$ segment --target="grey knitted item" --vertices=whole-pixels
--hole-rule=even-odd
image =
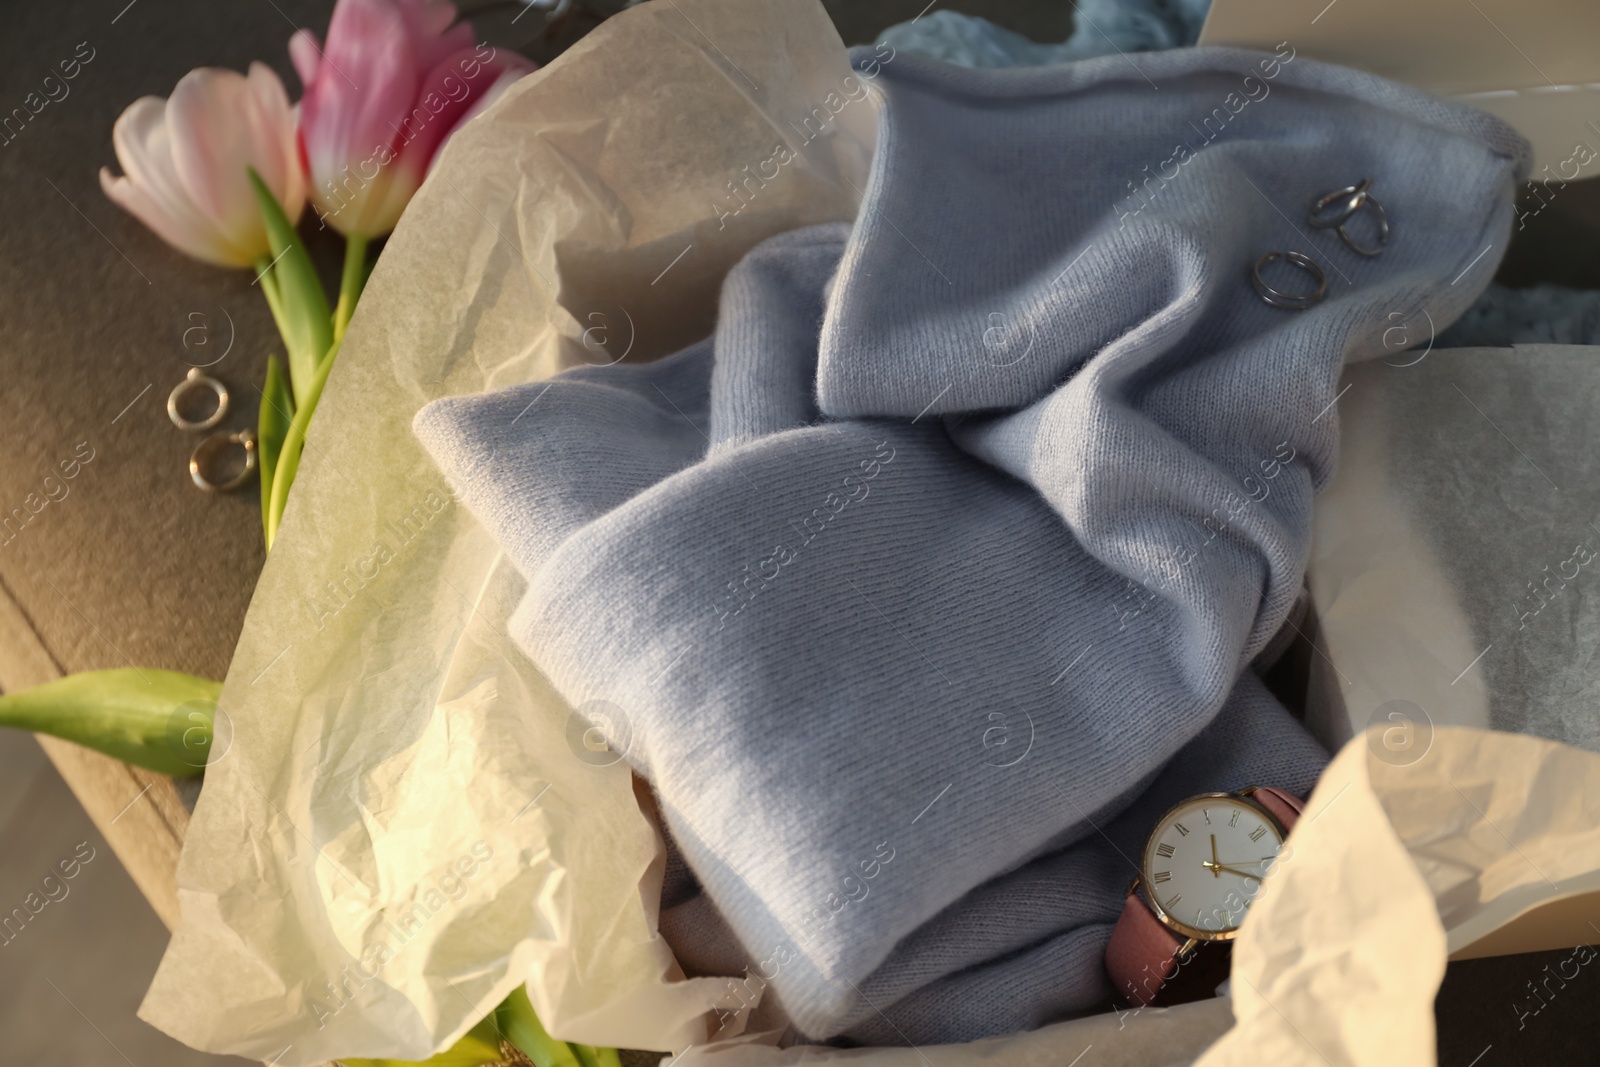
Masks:
[[[1247,670],[1215,720],[1191,741],[1127,810],[1087,838],[980,885],[902,941],[884,964],[861,985],[862,998],[843,1037],[865,1045],[938,1044],[1014,1032],[1104,1007],[1113,993],[1100,961],[1146,839],[1159,816],[1182,799],[1207,791],[1230,791],[1269,781],[1297,795],[1308,795],[1328,756]],[[750,999],[765,986],[753,961],[682,864],[678,848],[669,836],[667,884],[663,892],[660,929],[689,975],[738,975],[737,999]],[[782,1021],[766,1017],[763,1026]]]
[[[907,938],[861,987],[863,1002],[845,1036],[862,1044],[940,1044],[1020,1031],[1102,1007],[1113,993],[1100,961],[1147,838],[1159,817],[1181,800],[1202,792],[1238,790],[1253,784],[1274,784],[1302,797],[1308,795],[1328,756],[1249,671],[1242,674],[1218,717],[1177,755],[1132,806],[1082,841],[980,886]]]
[[[1533,343],[1591,345],[1600,344],[1600,292],[1570,289],[1542,283],[1523,290],[1493,285],[1447,330],[1441,331],[1434,343],[1435,348],[1466,347],[1498,347]],[[1404,362],[1406,357],[1394,357],[1394,362]]]
[[[432,403],[415,428],[452,484],[530,580],[511,633],[574,706],[606,700],[633,726],[627,757],[651,783],[685,860],[801,1034],[870,1033],[877,1009],[904,1014],[903,1040],[968,1038],[993,1029],[980,1017],[944,1017],[973,986],[1020,991],[1002,1026],[1068,1012],[1102,986],[1092,945],[1122,889],[1061,852],[1117,819],[1217,717],[1243,667],[1277,631],[1302,584],[1312,491],[1327,482],[1336,450],[1335,384],[1343,361],[1380,355],[1388,312],[1425,303],[1436,321],[1450,322],[1485,284],[1511,222],[1511,189],[1526,165],[1526,144],[1497,120],[1367,75],[1293,58],[1224,49],[1141,55],[1137,75],[1120,56],[1045,70],[969,71],[899,55],[878,76],[889,98],[859,221],[786,235],[757,250],[728,277],[715,338],[653,365],[578,369],[549,382]],[[1365,260],[1299,222],[1313,197],[1371,174],[1395,227],[1388,251]],[[1249,266],[1265,250],[1300,248],[1327,266],[1330,297],[1306,313],[1269,308],[1250,291]],[[1037,860],[1077,870],[1082,899],[1044,901],[1022,867]],[[999,942],[964,918],[963,898],[991,891],[1014,904]],[[1259,768],[1272,785],[1306,777],[1310,750],[1265,747]],[[1267,734],[1225,729],[1221,749],[1247,755]],[[1149,828],[1141,808],[1128,839]]]
[[[1212,0],[1083,0],[1075,6],[1075,27],[1070,39],[1059,44],[1037,43],[978,16],[940,9],[888,28],[879,35],[878,43],[970,67],[1016,67],[1063,63],[1102,55],[1134,53],[1191,45],[1197,41]],[[1522,290],[1492,284],[1452,327],[1434,340],[1435,348],[1501,346],[1538,343],[1600,345],[1600,292],[1540,283]]]

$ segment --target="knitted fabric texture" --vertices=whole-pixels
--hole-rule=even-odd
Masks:
[[[1503,347],[1518,344],[1600,345],[1600,291],[1576,290],[1549,284],[1540,284],[1521,290],[1492,284],[1451,328],[1440,333],[1435,342],[1435,348],[1466,347]],[[1393,357],[1396,362],[1403,362],[1409,357]]]
[[[962,1040],[1086,1010],[1107,992],[1098,954],[1143,834],[1169,796],[1253,782],[1306,789],[1323,756],[1242,669],[1277,632],[1303,583],[1313,492],[1332,476],[1342,362],[1379,355],[1389,313],[1425,305],[1438,323],[1453,320],[1487,282],[1507,233],[1527,145],[1498,120],[1368,75],[1295,57],[1287,45],[1276,55],[1199,48],[1029,70],[966,70],[907,54],[882,65],[879,144],[857,222],[785,234],[759,247],[727,278],[714,337],[651,365],[574,369],[551,381],[427,405],[414,428],[449,480],[529,579],[511,634],[577,709],[629,725],[626,759],[651,783],[672,836],[753,976],[803,1035],[900,1042]],[[1303,219],[1315,197],[1370,176],[1394,228],[1384,254],[1364,259]],[[1300,250],[1324,266],[1329,295],[1307,312],[1267,307],[1251,289],[1250,264],[1278,249]]]
[[[895,49],[919,52],[958,65],[974,67],[1012,67],[1055,64],[1102,55],[1136,53],[1195,44],[1211,5],[1211,0],[1079,0],[1072,37],[1060,44],[1037,43],[977,16],[939,9],[884,30],[876,41]],[[1600,344],[1600,292],[1542,283],[1519,290],[1492,284],[1449,330],[1435,338],[1434,348],[1489,346],[1541,343],[1591,345]]]
[[[974,67],[1005,67],[1050,65],[1117,53],[1137,53],[1192,45],[1197,41],[1212,0],[1079,0],[1074,5],[1073,33],[1062,43],[1038,43],[977,16],[946,10],[932,10],[913,20],[887,27],[876,40],[897,50],[915,51],[958,65]]]

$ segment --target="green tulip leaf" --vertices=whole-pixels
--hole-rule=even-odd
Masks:
[[[333,340],[333,326],[327,298],[304,245],[276,199],[252,167],[249,174],[265,223],[273,259],[268,269],[275,292],[280,327],[288,354],[290,382],[297,402],[303,404],[318,365],[330,350]]]
[[[327,358],[317,367],[288,427],[275,466],[267,516],[268,548],[277,535],[287,504],[288,492],[296,476],[310,422],[333,367],[335,353],[330,352]]]
[[[270,549],[276,530],[270,522],[272,484],[280,453],[295,411],[295,404],[281,364],[276,356],[268,355],[265,387],[263,388],[257,429],[262,516],[266,545]]]
[[[620,1057],[615,1049],[602,1048],[576,1043],[570,1043],[571,1047],[578,1058],[582,1067],[620,1067]]]
[[[222,683],[178,672],[153,669],[127,668],[76,673],[40,686],[0,696],[0,725],[59,737],[147,769],[177,777],[203,772],[212,747],[216,706]]]
[[[521,1050],[539,1067],[582,1067],[580,1060],[571,1046],[550,1036],[537,1018],[525,989],[519,986],[497,1009],[495,1015],[499,1030],[509,1042]]]

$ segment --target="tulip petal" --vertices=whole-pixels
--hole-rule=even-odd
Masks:
[[[126,177],[113,176],[108,168],[102,167],[99,173],[102,190],[111,201],[133,216],[164,241],[180,252],[204,262],[223,267],[241,267],[249,264],[240,261],[236,250],[217,241],[205,230],[188,228],[168,214],[162,205],[143,187],[136,184]]]
[[[316,37],[311,31],[302,29],[296,32],[290,39],[288,48],[291,60],[303,87],[308,88],[316,79],[320,67],[322,56],[321,47]]]
[[[504,53],[505,58],[502,68],[489,86],[481,92],[475,92],[467,101],[468,105],[439,144],[428,164],[429,173],[442,154],[445,146],[458,130],[480,114],[499,98],[511,85],[537,68],[536,64],[515,53]],[[479,74],[479,79],[493,75],[493,71]]]
[[[428,120],[408,129],[410,135],[400,149],[402,159],[420,159],[426,167],[444,140],[494,88],[502,74],[515,71],[518,77],[532,69],[532,64],[515,53],[499,49],[489,61],[483,61],[477,50],[465,49],[446,58],[423,79],[416,114]]]
[[[205,229],[204,217],[196,211],[172,165],[170,145],[165,119],[165,101],[152,95],[133,102],[119,117],[113,128],[113,145],[117,158],[129,180],[139,186],[175,220],[185,225]]]
[[[323,220],[345,233],[379,236],[390,231],[421,181],[439,146],[509,70],[532,70],[532,65],[513,53],[474,50],[472,26],[457,22],[455,5],[441,0],[337,0],[321,56],[315,55],[315,39],[302,31],[290,41],[291,54],[307,85],[300,107],[300,151],[310,175],[309,195]]]
[[[419,76],[412,41],[403,15],[391,0],[340,0],[334,11],[322,62],[301,103],[301,139],[312,180],[311,196],[324,218],[343,232],[382,232],[368,229],[367,203],[384,195],[387,178],[380,173],[399,126],[414,100]]]
[[[101,183],[106,195],[179,250],[208,262],[230,266],[250,266],[271,248],[247,173],[252,165],[265,175],[273,192],[295,218],[303,207],[305,183],[297,149],[293,110],[280,80],[269,68],[256,63],[247,76],[228,70],[198,69],[181,78],[170,99],[143,97],[124,111],[113,128],[113,145],[126,176],[119,179],[102,170]]]
[[[249,111],[258,156],[253,165],[277,197],[291,223],[297,222],[303,209],[305,196],[305,174],[298,154],[296,118],[283,85],[273,70],[255,61],[249,68],[247,83],[253,97],[254,107]]]
[[[288,177],[287,161],[282,158],[282,131],[289,118],[288,100],[274,74],[262,67],[262,72],[279,94],[270,113],[260,108],[258,95],[247,78],[233,71],[201,68],[183,76],[167,103],[167,127],[174,167],[198,211],[252,259],[268,253],[269,243],[245,169],[253,165],[270,175],[269,188],[281,199]]]
[[[395,0],[406,22],[414,43],[419,71],[429,71],[440,64],[451,54],[473,46],[473,31],[469,23],[454,24],[458,11],[452,3],[426,0]]]
[[[165,102],[154,96],[139,99],[125,110],[113,127],[113,147],[126,176],[118,178],[103,168],[99,177],[105,194],[179,251],[212,264],[235,267],[248,265],[252,258],[226,238],[195,208],[172,162],[171,147],[165,120]]]

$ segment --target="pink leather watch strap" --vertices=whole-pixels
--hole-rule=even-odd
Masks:
[[[1106,966],[1116,992],[1138,1007],[1149,1005],[1165,982],[1177,969],[1177,956],[1184,942],[1159,920],[1135,892],[1129,892],[1106,951]]]
[[[1177,971],[1179,952],[1186,940],[1161,922],[1135,891],[1130,891],[1106,949],[1106,966],[1116,992],[1140,1008],[1154,1002],[1164,983]],[[1287,832],[1292,830],[1303,808],[1303,802],[1285,791],[1271,787],[1255,787],[1249,795],[1276,818]]]
[[[1276,817],[1286,832],[1292,830],[1303,808],[1303,802],[1285,791],[1272,787],[1257,787],[1251,792],[1250,796]]]

